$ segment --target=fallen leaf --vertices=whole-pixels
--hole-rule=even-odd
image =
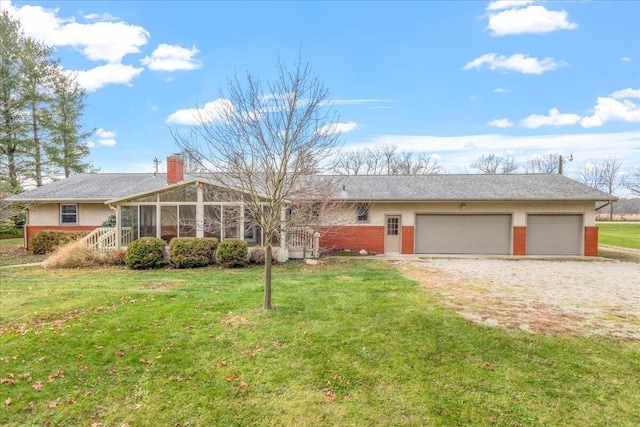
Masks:
[[[8,406],[10,405],[12,400],[11,397],[7,397],[5,400],[5,405]]]
[[[57,372],[49,376],[48,379],[49,382],[53,382],[56,378],[64,378],[64,373],[62,370],[58,370]]]
[[[139,358],[139,362],[143,363],[150,366],[151,364],[152,366],[154,362],[151,360],[146,360],[141,358],[140,360]]]
[[[34,402],[29,402],[28,407],[27,405],[27,410],[30,411],[32,411],[35,407],[35,406]]]
[[[119,350],[114,354],[119,357],[123,357],[125,353],[123,352],[125,351]]]
[[[80,367],[79,368],[80,371],[85,371],[89,369],[89,366],[82,366]]]
[[[58,403],[58,401],[50,401],[43,404],[43,407],[47,408],[51,408],[52,409],[57,407]]]
[[[42,390],[43,386],[41,381],[36,381],[32,386],[35,390],[40,391]]]

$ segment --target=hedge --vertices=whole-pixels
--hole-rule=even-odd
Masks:
[[[150,269],[161,268],[166,264],[165,255],[165,242],[161,239],[154,237],[144,237],[135,240],[128,245],[125,257],[126,266],[132,269]]]
[[[248,260],[247,242],[239,239],[226,239],[219,244],[216,254],[216,259],[217,263],[224,267],[243,267],[247,264]]]
[[[173,268],[194,268],[206,266],[215,263],[215,252],[220,241],[216,238],[175,237],[170,241],[170,263]]]
[[[30,239],[30,248],[34,254],[44,254],[52,252],[59,247],[64,245],[70,242],[80,240],[88,234],[87,232],[79,231],[39,231]]]

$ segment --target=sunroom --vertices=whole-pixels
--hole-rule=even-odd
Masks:
[[[217,237],[220,241],[231,238],[235,238],[245,240],[249,248],[265,245],[264,236],[261,229],[255,225],[251,213],[243,201],[242,194],[224,189],[201,180],[184,181],[159,191],[135,195],[122,199],[116,199],[105,202],[115,211],[116,223],[114,228],[101,228],[88,237],[89,245],[101,250],[112,248],[125,248],[134,240],[144,237],[158,237],[168,244],[174,237]],[[317,239],[313,239],[313,232],[308,230],[291,230],[288,234],[283,231],[278,238],[271,240],[278,260],[301,257],[299,253],[314,254],[317,250]],[[281,216],[286,217],[286,210],[282,210]],[[284,246],[279,242],[288,242]]]

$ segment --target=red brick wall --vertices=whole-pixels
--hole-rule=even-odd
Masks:
[[[401,254],[414,254],[414,244],[415,226],[402,226],[402,236],[401,234],[402,239],[401,246],[402,244]]]
[[[320,241],[320,246],[324,249],[364,249],[368,251],[373,251],[379,253],[384,253],[384,226],[340,226],[332,229],[321,236]]]
[[[513,235],[513,255],[526,255],[526,232],[527,226],[514,226]]]
[[[586,226],[584,236],[584,256],[598,256],[598,227],[592,226]]]
[[[25,225],[25,232],[27,240],[27,249],[29,249],[30,241],[34,234],[40,231],[86,231],[91,232],[102,225],[89,226],[57,225],[36,226],[34,225]]]
[[[167,158],[167,184],[175,184],[180,182],[184,180],[184,163],[182,159],[177,155],[172,155]]]

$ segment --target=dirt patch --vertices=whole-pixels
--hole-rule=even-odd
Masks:
[[[582,260],[482,259],[444,259],[435,258],[422,261],[400,261],[394,263],[402,273],[440,295],[444,304],[454,309],[462,317],[484,325],[524,330],[536,333],[557,334],[603,335],[623,338],[640,339],[640,269],[637,263],[598,259],[587,261]]]

